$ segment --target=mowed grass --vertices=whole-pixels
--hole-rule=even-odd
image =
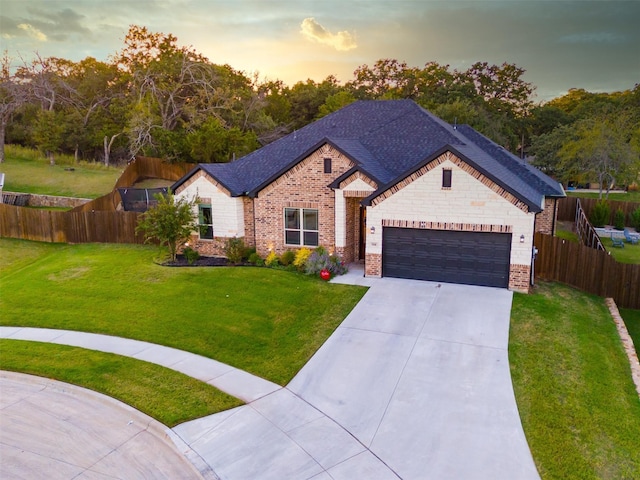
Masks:
[[[94,244],[72,245],[48,245],[0,238],[1,261],[0,278],[0,324],[64,329],[100,333],[136,339],[173,347],[210,357],[283,385],[289,381],[329,336],[364,294],[366,288],[325,283],[316,278],[283,271],[256,267],[174,268],[160,266],[153,262],[158,249],[144,246]]]
[[[228,395],[207,384],[180,373],[151,363],[111,354],[74,347],[36,342],[0,339],[0,369],[21,372],[58,380],[91,389],[122,401],[143,412],[170,427],[189,420],[201,417],[241,405],[242,401]]]
[[[601,241],[606,250],[611,254],[617,262],[631,264],[640,264],[640,243],[634,244],[628,243],[624,239],[624,247],[614,247],[611,238],[607,237],[601,237]]]
[[[559,284],[539,283],[534,293],[529,295],[515,294],[513,302],[509,352],[514,389],[525,433],[540,474],[543,479],[640,479],[640,403],[631,378],[630,368],[613,321],[602,299]]]
[[[115,167],[106,167],[100,164],[81,162],[75,165],[73,157],[63,156],[56,156],[56,166],[50,166],[48,160],[37,151],[8,144],[5,148],[5,162],[0,165],[0,169],[5,175],[4,191],[84,198],[95,198],[109,193],[124,169]],[[65,170],[71,168],[75,170]]]
[[[609,193],[608,200],[614,201],[631,202],[636,202],[640,203],[640,191],[633,191],[627,192],[613,191]],[[566,191],[567,196],[575,197],[590,198],[599,198],[599,194],[598,190],[588,192],[584,192]],[[601,197],[605,200],[606,193],[604,190]]]

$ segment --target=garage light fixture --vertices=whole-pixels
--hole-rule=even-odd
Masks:
[[[371,226],[370,231],[371,234],[375,234],[375,226]]]
[[[522,235],[520,237],[520,243],[524,243],[525,241],[525,237],[526,236]]]

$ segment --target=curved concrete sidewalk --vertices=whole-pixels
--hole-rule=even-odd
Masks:
[[[180,372],[209,384],[229,394],[246,402],[250,402],[282,388],[276,384],[218,361],[188,352],[147,342],[106,335],[54,329],[21,327],[10,327],[2,326],[0,330],[0,338],[46,342],[79,347],[122,355],[157,364]]]
[[[512,293],[507,290],[396,279],[366,279],[354,271],[336,281],[371,286],[364,298],[286,388],[207,358],[148,343],[106,336],[56,330],[1,327],[0,337],[61,343],[121,354],[164,365],[200,379],[246,401],[247,405],[182,424],[167,432],[178,445],[183,442],[192,459],[205,461],[204,469],[226,479],[370,479],[493,479],[498,478],[539,479],[520,421],[511,382],[507,350]]]
[[[73,478],[168,479],[198,479],[202,477],[196,468],[178,449],[165,430],[165,426],[127,405],[99,393],[57,381],[29,375],[0,371],[0,476],[5,479],[14,478],[30,478],[69,479]]]

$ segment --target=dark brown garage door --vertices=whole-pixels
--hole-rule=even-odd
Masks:
[[[508,287],[511,240],[511,234],[479,232],[469,232],[383,227],[383,276],[497,287]]]

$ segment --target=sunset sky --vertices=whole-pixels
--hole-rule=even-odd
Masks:
[[[379,58],[395,58],[418,68],[432,60],[462,71],[478,60],[495,64],[514,63],[527,71],[524,78],[537,87],[537,100],[545,100],[564,94],[570,87],[609,92],[630,89],[640,81],[640,1],[550,1],[512,0],[508,1],[350,0],[0,0],[0,46],[17,62],[33,58],[35,52],[44,57],[55,56],[77,61],[89,56],[104,60],[122,48],[124,37],[130,24],[145,26],[151,31],[175,34],[180,45],[190,45],[214,63],[227,64],[249,75],[257,71],[261,79],[280,79],[289,85],[308,78],[320,81],[332,73],[343,83],[352,79],[354,69],[363,64],[371,65]]]

